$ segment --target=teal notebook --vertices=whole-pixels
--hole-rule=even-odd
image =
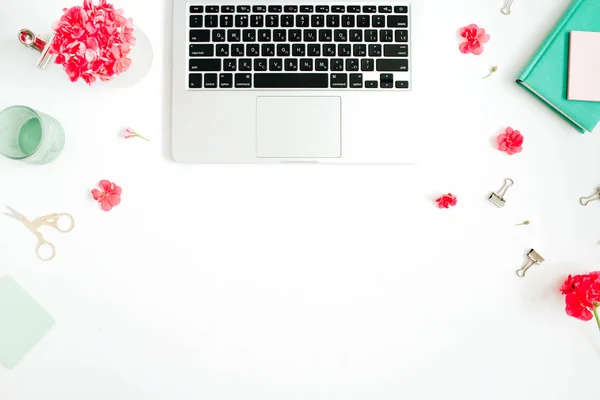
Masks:
[[[600,120],[600,102],[591,102],[567,100],[568,65],[569,59],[569,35],[571,30],[600,32],[600,0],[574,0],[571,5],[543,43],[516,81],[539,98],[582,133],[591,132]]]

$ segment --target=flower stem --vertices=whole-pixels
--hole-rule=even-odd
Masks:
[[[600,331],[600,318],[599,318],[597,310],[598,306],[597,306],[593,309],[593,313],[599,329]]]
[[[151,141],[149,139],[137,133],[133,133],[136,134],[134,135],[141,138],[147,141]]]
[[[482,78],[482,79],[486,79],[493,75],[498,69],[498,66],[494,66],[491,70],[491,72],[487,75]]]

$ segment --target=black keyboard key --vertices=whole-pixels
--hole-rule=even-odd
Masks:
[[[378,81],[365,81],[365,88],[378,88]]]
[[[311,26],[314,27],[324,27],[325,23],[325,19],[324,15],[312,15],[311,18]]]
[[[191,15],[189,24],[190,28],[202,28],[203,26],[203,17],[200,15]]]
[[[243,41],[246,42],[255,42],[256,40],[256,30],[252,29],[244,29],[242,32]]]
[[[251,7],[247,5],[239,5],[241,6],[237,6],[237,12],[240,13],[249,13],[251,11]]]
[[[231,47],[231,56],[234,57],[243,57],[244,55],[244,45],[242,44],[232,44]]]
[[[287,13],[294,13],[298,12],[298,8],[299,7],[291,5],[293,6],[285,6],[284,8],[284,12]]]
[[[363,40],[363,31],[359,29],[351,29],[349,32],[349,38],[350,42],[362,42]]]
[[[300,71],[312,71],[313,69],[313,60],[311,59],[301,59],[300,62]]]
[[[216,15],[205,15],[205,27],[218,27],[218,16]]]
[[[382,30],[380,30],[380,41],[383,42],[393,42],[394,39],[392,30],[384,29]]]
[[[362,88],[363,86],[363,74],[357,73],[352,73],[354,74],[350,74],[350,87],[353,88]]]
[[[259,58],[254,60],[254,70],[257,71],[266,71],[267,69],[267,60],[263,58]]]
[[[313,29],[308,29],[304,30],[304,41],[307,42],[316,42],[317,38],[317,30]]]
[[[252,87],[251,82],[252,84],[252,76],[251,74],[241,73],[236,73],[235,76],[235,87],[238,88],[250,88]]]
[[[271,30],[267,29],[262,29],[258,30],[258,41],[261,42],[270,42],[271,40]]]
[[[235,7],[232,5],[224,5],[222,6],[221,7],[221,13],[234,13],[235,11]]]
[[[381,83],[380,81],[381,88],[393,88],[393,82],[391,81],[382,81]]]
[[[409,70],[408,59],[388,59],[385,58],[381,59],[376,59],[376,71],[402,71],[404,72]]]
[[[281,57],[290,56],[290,45],[288,44],[278,44],[277,47],[277,56]]]
[[[254,87],[257,88],[328,88],[328,73],[277,73],[273,74],[269,73],[258,73],[254,75]]]
[[[351,28],[355,26],[355,16],[353,15],[343,15],[342,18],[341,26],[347,28]]]
[[[379,6],[378,8],[378,12],[381,13],[392,13],[392,7],[390,6]]]
[[[393,81],[393,74],[389,74],[384,73],[380,74],[380,81]]]
[[[244,14],[240,15],[236,15],[235,18],[235,26],[238,27],[248,27],[249,25],[249,16]]]
[[[354,44],[353,47],[353,56],[356,57],[365,57],[366,55],[367,50],[367,46],[364,44]]]
[[[269,70],[272,71],[282,71],[283,69],[283,60],[278,58],[274,58],[269,60]]]
[[[202,74],[190,74],[189,77],[189,88],[194,89],[198,88],[202,88]]]
[[[208,74],[204,74],[204,88],[216,88],[218,83],[218,75],[214,73],[210,73]]]
[[[287,27],[285,28],[294,27],[294,15],[282,15],[281,18],[281,27]]]
[[[382,48],[380,44],[369,44],[368,47],[368,53],[369,57],[380,57],[382,54]]]
[[[266,18],[266,27],[279,27],[279,16],[277,15],[267,15]]]
[[[287,37],[286,30],[274,30],[273,33],[273,41],[278,42],[283,42],[287,41]]]
[[[190,6],[190,13],[203,13],[204,11],[204,7],[202,6]]]
[[[268,6],[268,12],[271,13],[281,13],[282,11],[282,6]]]
[[[221,71],[221,59],[189,59],[189,71]]]
[[[210,30],[190,30],[189,37],[190,42],[210,42]]]
[[[253,27],[263,27],[264,25],[264,16],[259,14],[257,15],[252,15],[250,18],[250,26]]]
[[[344,29],[338,29],[334,30],[334,41],[337,42],[346,42],[348,38],[348,31]]]
[[[302,41],[302,31],[298,29],[292,29],[288,31],[288,41],[293,42],[298,42]]]
[[[408,57],[408,45],[390,45],[386,44],[385,46],[384,44],[384,56],[387,57]]]
[[[338,45],[338,55],[344,57],[352,56],[351,55],[351,45],[349,44],[342,44]]]
[[[375,27],[384,27],[385,25],[385,16],[381,15],[376,15],[372,16],[372,26]]]
[[[374,60],[372,59],[361,59],[361,71],[374,71]]]
[[[366,13],[375,13],[376,11],[376,6],[363,6],[363,12]]]
[[[297,71],[298,67],[298,60],[296,59],[290,58],[284,60],[284,67],[285,71]]]
[[[408,17],[405,15],[388,15],[387,18],[387,27],[392,28],[398,27],[399,28],[407,28],[408,26]]]
[[[331,62],[331,70],[334,71],[343,71],[344,69],[344,60],[342,59],[332,59]]]
[[[318,57],[321,56],[321,45],[319,44],[308,44],[307,51],[307,55],[310,56]]]
[[[309,15],[301,14],[296,16],[296,26],[299,27],[308,27],[310,22],[309,17]]]
[[[325,43],[327,44],[323,44],[323,55],[326,56],[331,57],[336,55],[336,48],[335,44],[331,44]]]
[[[191,44],[189,48],[189,56],[192,57],[210,57],[214,56],[214,45],[212,44],[205,44],[199,45],[195,44]]]
[[[238,29],[229,29],[227,32],[227,38],[228,42],[240,42],[241,40],[241,31]]]
[[[300,12],[307,13],[312,13],[314,11],[314,7],[312,6],[300,6]]]
[[[296,44],[292,45],[292,55],[296,57],[302,57],[306,56],[306,49],[305,44]]]
[[[235,59],[224,59],[223,62],[223,71],[236,71],[237,69],[237,60]]]
[[[408,11],[408,7],[406,6],[394,6],[394,13],[407,13]]]
[[[328,71],[328,59],[316,59],[315,62],[315,70],[318,71]]]
[[[346,73],[333,73],[335,74],[331,74],[331,85],[330,83],[331,88],[347,88],[348,84],[348,77]]]
[[[226,38],[226,34],[225,30],[217,29],[219,30],[213,30],[212,33],[212,41],[215,42],[225,42]]]
[[[252,8],[252,12],[255,13],[265,13],[267,11],[267,7],[265,6],[253,6]]]
[[[248,57],[257,57],[260,55],[260,51],[259,44],[247,44],[246,49],[246,53]]]
[[[218,13],[219,11],[219,6],[206,6],[206,12],[209,13]]]
[[[275,55],[275,45],[273,44],[262,44],[261,49],[261,56],[264,57],[271,57]]]
[[[319,30],[319,41],[322,42],[331,42],[332,40],[332,30],[328,29],[323,29]]]
[[[327,15],[326,19],[326,23],[327,27],[339,27],[340,23],[340,16],[338,15]]]
[[[220,18],[220,27],[233,27],[234,19],[232,15],[227,14],[225,15],[221,15]]]
[[[334,13],[344,13],[345,11],[345,6],[335,5],[333,7],[332,5],[331,11]]]
[[[329,6],[316,6],[316,12],[319,13],[328,13],[329,11]]]
[[[395,83],[395,87],[399,89],[408,89],[409,87],[409,82],[407,81],[396,81]]]
[[[227,44],[217,44],[216,47],[216,56],[219,56],[224,57],[229,56],[229,45]]]
[[[233,74],[229,73],[221,73],[219,76],[219,87],[222,88],[231,88],[233,83]]]
[[[239,62],[239,71],[251,71],[252,69],[252,60],[250,59],[244,58],[246,59],[240,59]]]
[[[365,41],[368,42],[377,42],[378,40],[378,30],[368,29],[366,30],[365,31]]]
[[[350,58],[351,59],[346,59],[346,71],[358,71],[359,69],[359,61],[358,59]]]
[[[395,41],[398,42],[408,42],[408,30],[395,30]]]
[[[357,18],[357,27],[370,27],[370,17],[367,15],[359,15]]]
[[[352,13],[360,13],[361,11],[361,7],[359,6],[353,5],[349,5],[347,8],[347,12]]]

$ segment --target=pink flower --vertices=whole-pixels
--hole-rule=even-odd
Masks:
[[[98,0],[98,4],[94,4],[94,0],[83,0],[83,7],[74,7],[63,10],[64,14],[54,25],[55,37],[50,48],[50,53],[56,55],[55,63],[61,64],[72,82],[76,82],[80,78],[90,85],[97,80],[108,81],[128,70],[131,64],[131,60],[128,56],[131,48],[135,43],[132,20],[124,18],[122,9],[115,10],[114,6],[105,0]]]
[[[524,139],[519,130],[514,130],[510,127],[505,128],[505,133],[501,134],[497,137],[498,148],[500,151],[504,151],[508,154],[511,155],[522,152],[522,146]]]
[[[484,49],[483,44],[488,42],[490,38],[490,35],[486,34],[484,29],[479,27],[475,24],[471,24],[460,29],[460,35],[467,40],[459,45],[460,50],[463,54],[467,54],[471,53],[475,55],[481,55]]]
[[[132,128],[127,128],[124,133],[125,138],[127,139],[135,137],[139,137],[147,141],[149,141],[149,139],[141,135],[134,131],[133,130]]]
[[[99,187],[103,190],[101,191],[94,188],[91,192],[94,200],[98,201],[101,205],[102,210],[106,211],[110,211],[114,207],[120,204],[121,200],[122,189],[117,185],[107,180],[103,180],[99,182]]]
[[[440,209],[446,208],[446,209],[457,204],[457,197],[450,193],[440,196],[436,201],[437,204]]]

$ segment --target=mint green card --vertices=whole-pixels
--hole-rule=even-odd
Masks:
[[[14,368],[23,358],[32,347],[36,345],[55,323],[54,319],[23,289],[10,277],[6,276],[0,280],[0,363],[10,369]]]

